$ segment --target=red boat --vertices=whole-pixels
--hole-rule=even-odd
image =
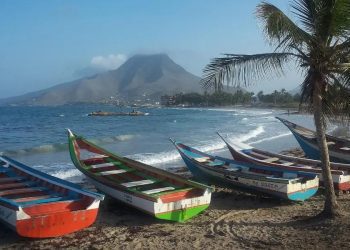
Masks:
[[[10,158],[5,156],[0,156],[0,221],[24,237],[37,238],[47,238],[60,236],[80,230],[89,226],[95,221],[98,211],[100,201],[104,199],[103,195],[89,191],[83,190],[77,185],[49,175],[29,167]]]

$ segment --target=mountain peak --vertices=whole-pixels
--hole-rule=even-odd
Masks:
[[[150,55],[135,55],[130,58],[122,65],[118,69],[98,74],[93,77],[82,78],[71,82],[57,85],[47,89],[31,93],[21,96],[7,99],[5,103],[40,105],[54,105],[81,102],[99,102],[109,100],[111,98],[120,100],[147,99],[159,100],[160,96],[166,94],[173,94],[181,92],[200,92],[201,90],[199,83],[200,78],[188,72],[183,68],[177,64],[166,54],[154,54]]]

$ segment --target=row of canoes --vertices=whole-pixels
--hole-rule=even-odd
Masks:
[[[280,118],[279,118],[294,134],[307,156],[313,159],[300,158],[273,153],[257,149],[247,145],[236,143],[230,143],[221,136],[234,158],[230,159],[210,155],[178,142],[172,141],[188,168],[199,182],[195,182],[163,170],[112,153],[75,134],[68,130],[69,150],[71,158],[74,164],[100,192],[138,209],[157,218],[161,219],[181,222],[189,219],[206,209],[210,205],[212,188],[204,184],[213,184],[231,187],[239,187],[252,192],[256,192],[294,201],[303,201],[314,195],[323,179],[320,164],[318,160],[319,154],[314,132]],[[98,211],[100,201],[104,199],[104,195],[84,190],[79,186],[51,176],[31,168],[3,155],[0,159],[0,220],[23,236],[37,238],[54,237],[77,231],[90,225],[95,221]],[[335,188],[339,190],[350,190],[350,164],[342,163],[331,163],[332,175]],[[328,136],[330,154],[333,159],[349,162],[350,157],[350,141]]]

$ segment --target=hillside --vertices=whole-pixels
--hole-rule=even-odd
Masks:
[[[108,100],[112,97],[119,100],[131,100],[144,99],[159,100],[160,95],[167,94],[174,94],[180,92],[188,93],[189,92],[201,92],[201,87],[199,83],[200,78],[188,72],[164,54],[156,54],[154,55],[137,55],[132,57],[117,69],[92,76],[61,84],[42,90],[15,97],[0,100],[0,104],[37,105],[59,105],[71,103],[91,103],[100,102]]]

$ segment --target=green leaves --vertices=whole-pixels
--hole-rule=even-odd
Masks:
[[[226,82],[235,86],[250,85],[254,81],[259,81],[271,73],[277,74],[279,76],[283,74],[283,65],[291,59],[295,55],[290,53],[264,53],[266,54],[246,55],[227,54],[223,57],[214,59],[204,68],[204,76],[201,81],[202,86],[206,89],[212,87],[216,90],[222,90],[222,84]]]
[[[277,45],[276,50],[282,47],[282,50],[289,50],[291,45],[300,47],[303,43],[308,42],[311,38],[308,33],[300,28],[279,9],[273,5],[265,2],[261,3],[263,4],[258,5],[256,13],[258,18],[263,24],[265,33],[271,45]]]

